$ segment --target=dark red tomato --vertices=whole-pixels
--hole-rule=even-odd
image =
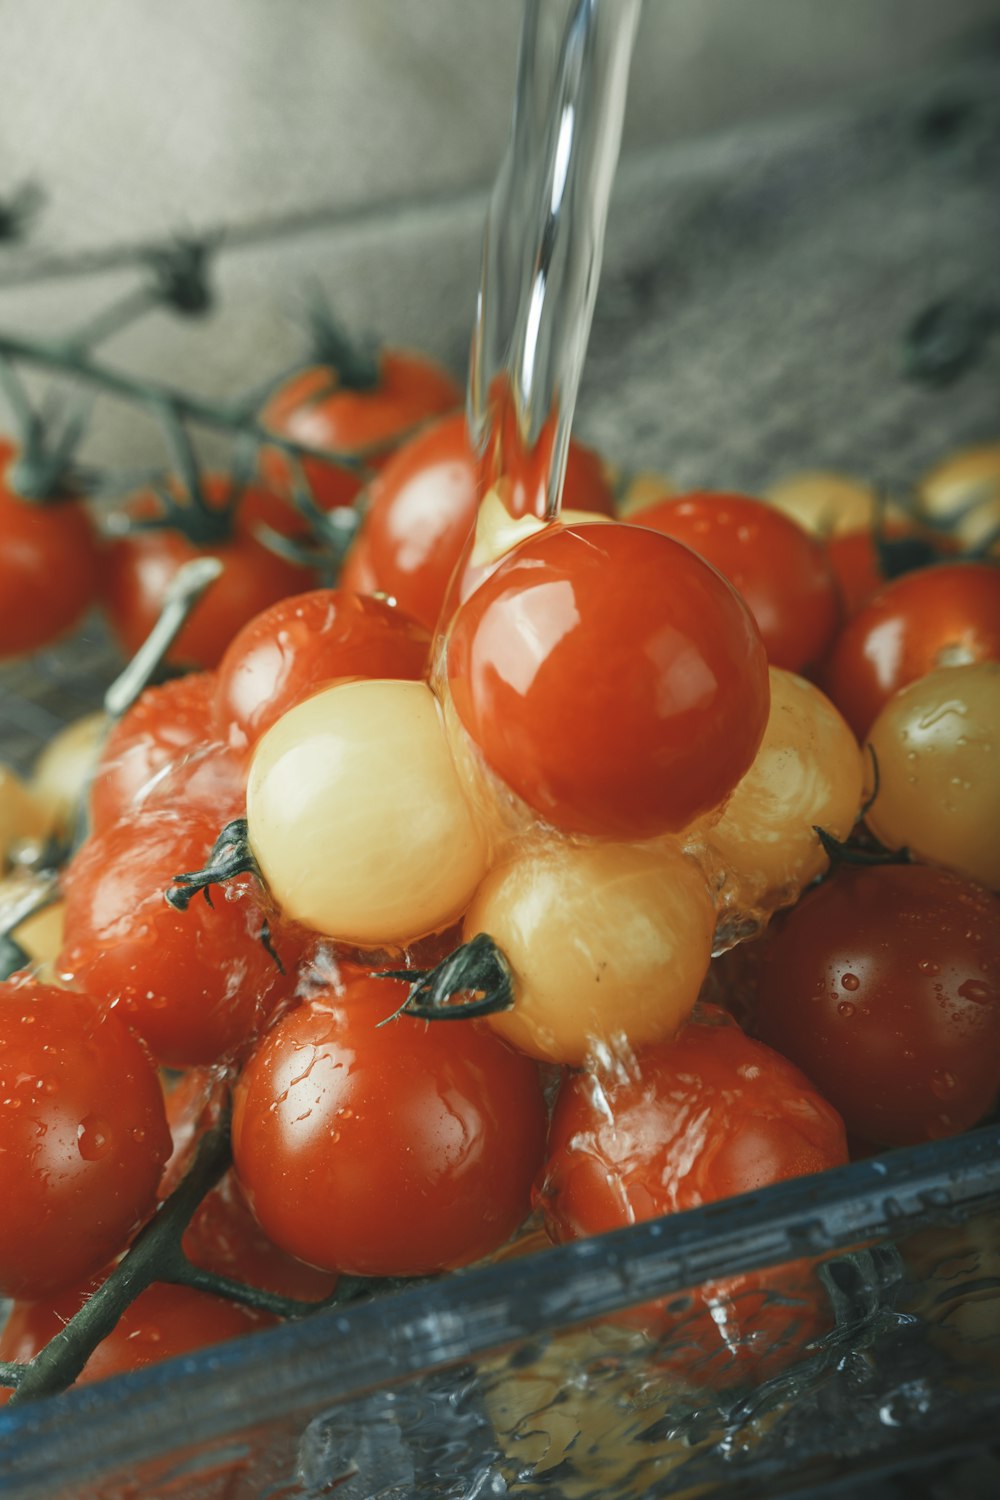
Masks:
[[[307,1301],[319,1301],[334,1291],[337,1276],[308,1266],[280,1250],[264,1235],[243,1199],[233,1173],[228,1172],[200,1203],[184,1236],[183,1249],[189,1260],[199,1267],[282,1296]],[[177,1187],[204,1130],[219,1123],[225,1090],[216,1070],[190,1068],[167,1094],[167,1116],[174,1144],[174,1154],[164,1172],[160,1192],[164,1198]]]
[[[416,426],[461,404],[461,390],[451,376],[427,356],[400,350],[384,350],[379,359],[379,381],[374,387],[354,389],[340,381],[335,371],[323,366],[309,367],[286,382],[270,399],[262,414],[262,424],[277,434],[317,448],[355,455],[373,448],[384,450],[367,459],[367,468],[378,468],[393,447]],[[302,465],[316,502],[325,510],[350,503],[362,487],[363,478],[357,470],[306,458]],[[262,468],[270,483],[282,491],[290,482],[288,459],[277,449],[269,448],[262,453]]]
[[[1000,568],[990,563],[948,562],[905,574],[885,586],[842,630],[822,671],[821,684],[860,739],[864,738],[881,709],[898,690],[939,667],[1000,659]]]
[[[58,1290],[96,1271],[121,1250],[154,1205],[159,1176],[171,1148],[160,1085],[149,1056],[121,1019],[86,995],[69,993],[22,977],[0,984],[0,1280],[0,1295],[33,1298]]]
[[[610,1080],[582,1072],[567,1075],[560,1089],[552,1121],[547,1161],[534,1195],[551,1237],[557,1241],[577,1239],[709,1203],[847,1162],[846,1134],[838,1115],[789,1061],[747,1037],[723,1011],[705,1006],[700,1019],[687,1023],[674,1041],[641,1051],[634,1074]],[[665,1359],[701,1379],[750,1367],[759,1378],[775,1371],[823,1329],[828,1319],[808,1264],[704,1285],[688,1295],[689,1304]],[[646,1305],[636,1314],[646,1327],[661,1334],[673,1325],[669,1307]]]
[[[323,589],[289,598],[266,610],[237,633],[220,663],[214,711],[223,725],[236,728],[251,745],[288,709],[318,689],[344,678],[383,678],[417,680],[425,676],[431,637],[421,625],[387,601],[360,596],[341,589]]]
[[[494,771],[540,815],[564,831],[642,839],[683,827],[727,796],[752,762],[767,720],[769,697],[766,656],[751,615],[730,584],[686,547],[638,527],[600,523],[547,530],[516,548],[462,606],[452,622],[447,655],[448,682],[460,720]]]
[[[45,647],[75,629],[97,596],[100,580],[100,549],[95,529],[83,505],[68,497],[39,502],[21,498],[13,484],[10,471],[17,454],[10,444],[0,440],[0,660]]]
[[[236,1085],[233,1118],[233,1157],[241,1186],[264,1232],[287,1252],[314,1265],[366,1275],[419,1275],[472,1262],[500,1246],[527,1215],[531,1185],[545,1150],[546,1112],[537,1067],[473,1022],[426,1023],[405,1016],[380,1027],[407,995],[404,984],[358,976],[339,993],[329,992],[283,1017],[261,1042]]]
[[[826,537],[825,546],[830,563],[837,579],[846,618],[852,618],[887,584],[873,529],[867,527]],[[931,546],[928,530],[908,520],[890,518],[885,521],[882,530],[883,540],[889,543],[902,543],[923,549]],[[939,554],[954,553],[956,546],[947,538],[940,534],[933,536],[933,547]]]
[[[829,647],[840,621],[840,603],[836,581],[823,542],[768,503],[737,494],[699,492],[661,501],[630,514],[630,524],[648,527],[680,540],[719,570],[738,591],[754,615],[771,664],[798,673],[821,657]]]
[[[188,806],[214,810],[220,824],[238,815],[243,798],[242,759],[221,743],[213,721],[215,674],[196,673],[148,689],[111,729],[92,781],[90,796],[91,831],[98,832],[111,826],[137,805],[158,805],[171,790]]]
[[[265,915],[258,886],[251,876],[240,876],[212,890],[212,907],[198,895],[186,912],[176,911],[163,896],[175,874],[201,869],[221,828],[217,815],[158,809],[138,813],[87,840],[64,873],[65,946],[58,965],[62,974],[123,1014],[162,1064],[177,1067],[212,1062],[246,1046],[258,1030],[294,992],[301,934],[271,919],[271,941],[286,968],[283,975],[261,941]]]
[[[117,641],[126,655],[133,655],[151,630],[161,610],[167,586],[181,566],[200,554],[217,557],[224,565],[224,572],[201,598],[165,657],[173,665],[214,668],[237,630],[266,607],[291,594],[300,593],[315,581],[312,571],[280,558],[257,540],[256,526],[263,522],[286,535],[296,529],[285,503],[265,492],[251,491],[243,496],[230,540],[197,547],[179,532],[170,529],[139,531],[114,541],[107,547],[102,590],[103,604]],[[222,476],[207,476],[204,483],[208,503],[223,503],[230,481]],[[137,506],[140,514],[147,508],[140,502]]]
[[[755,1024],[762,1038],[796,1062],[840,1111],[851,1135],[880,1145],[903,1145],[960,1133],[988,1113],[1000,1091],[1000,903],[992,894],[948,872],[924,866],[843,867],[803,898],[766,940],[761,957]]]
[[[452,576],[475,521],[480,489],[478,461],[470,446],[464,413],[457,412],[427,428],[399,449],[370,486],[370,502],[361,531],[377,589],[394,597],[399,605],[433,631],[437,623]],[[566,507],[612,515],[614,497],[597,454],[571,442],[563,500]]]
[[[129,1372],[272,1325],[277,1321],[274,1317],[183,1286],[155,1283],[140,1294],[125,1310],[115,1328],[92,1353],[76,1383],[87,1384]],[[14,1303],[0,1339],[0,1359],[23,1363],[29,1361],[58,1333],[101,1284],[97,1279],[50,1300]],[[0,1392],[0,1404],[9,1398],[9,1392]]]

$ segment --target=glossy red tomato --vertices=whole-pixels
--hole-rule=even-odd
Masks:
[[[183,1251],[194,1265],[279,1295],[304,1301],[320,1301],[336,1287],[337,1275],[317,1270],[284,1253],[265,1236],[246,1205],[233,1172],[228,1172],[200,1203],[183,1238]],[[177,1187],[204,1130],[218,1123],[225,1090],[215,1069],[189,1069],[167,1093],[167,1114],[175,1149],[161,1180],[160,1195],[164,1198]]]
[[[394,597],[400,606],[432,630],[436,626],[450,580],[475,521],[480,490],[479,463],[470,446],[464,413],[457,412],[431,425],[400,448],[370,486],[370,503],[361,530],[376,588]],[[577,443],[570,444],[563,504],[574,509],[612,515],[614,497],[598,456]]]
[[[846,618],[852,618],[888,583],[874,532],[870,526],[827,536],[825,540],[827,555],[838,582]],[[908,520],[888,518],[881,529],[884,542],[928,554],[923,561],[929,562],[934,560],[930,547],[942,557],[957,550],[955,543],[941,533],[931,539],[927,530]]]
[[[348,551],[338,577],[338,584],[342,589],[365,595],[379,592],[379,584],[371,560],[369,545],[364,535],[360,534],[355,537]]]
[[[880,1145],[904,1145],[961,1132],[988,1113],[1000,1091],[1000,903],[995,896],[957,876],[928,866],[844,866],[804,897],[770,935],[761,953],[755,1023],[762,1038],[797,1063],[840,1111],[851,1135]]]
[[[461,404],[459,385],[438,364],[421,354],[398,350],[383,350],[380,356],[378,382],[372,387],[355,388],[346,384],[328,367],[312,366],[295,375],[270,398],[262,414],[262,424],[276,433],[314,447],[355,455],[372,448],[383,450],[370,456],[366,467],[379,468],[393,447],[416,426]],[[350,503],[363,485],[363,477],[355,470],[308,457],[302,464],[316,502],[325,509]],[[281,490],[289,485],[289,462],[280,450],[271,448],[262,453],[262,468],[271,483]]]
[[[198,895],[185,913],[175,910],[163,896],[174,875],[202,868],[221,827],[214,814],[157,809],[135,814],[87,840],[65,871],[65,946],[58,965],[61,973],[127,1018],[161,1063],[176,1067],[212,1062],[247,1045],[257,1031],[294,992],[302,938],[296,931],[271,920],[271,941],[286,968],[283,975],[261,941],[265,915],[258,885],[248,874],[211,889],[212,907]]]
[[[274,1317],[186,1287],[167,1284],[154,1284],[141,1293],[125,1310],[116,1326],[92,1353],[77,1380],[80,1386],[129,1372],[269,1326],[277,1321]],[[33,1358],[64,1326],[100,1285],[99,1278],[48,1300],[14,1303],[0,1338],[0,1359],[23,1363]],[[0,1391],[0,1404],[9,1398],[9,1392]]]
[[[169,582],[184,564],[200,554],[218,557],[225,571],[198,602],[165,658],[175,665],[214,668],[237,630],[267,606],[291,594],[303,592],[315,581],[312,571],[277,556],[257,539],[256,527],[263,523],[284,534],[297,530],[285,502],[263,491],[249,491],[242,497],[231,537],[221,543],[196,546],[177,530],[140,530],[112,542],[107,549],[101,598],[117,641],[127,656],[135,653],[158,618]],[[221,504],[228,493],[229,480],[222,476],[207,476],[203,484],[209,504]],[[139,502],[140,514],[147,508]]]
[[[821,673],[821,684],[861,740],[882,708],[896,691],[939,667],[1000,659],[1000,567],[990,563],[948,562],[905,574],[885,586],[842,630]]]
[[[95,529],[83,505],[70,497],[39,502],[20,497],[10,475],[17,451],[8,443],[0,439],[0,660],[42,648],[64,636],[78,625],[97,595],[100,579],[100,549]]]
[[[535,1193],[551,1238],[560,1241],[582,1238],[708,1203],[846,1163],[847,1147],[843,1125],[836,1113],[792,1063],[750,1038],[722,1011],[706,1006],[699,1020],[687,1023],[674,1041],[641,1050],[634,1075],[609,1079],[582,1072],[567,1075],[561,1086],[553,1116],[546,1164]],[[807,1265],[705,1285],[690,1294],[687,1315],[666,1357],[698,1378],[751,1366],[758,1377],[771,1373],[821,1331],[828,1319]],[[672,1325],[669,1308],[645,1306],[638,1315],[648,1328],[664,1333]]]
[[[739,592],[753,614],[772,665],[799,672],[819,659],[830,645],[840,621],[840,604],[836,581],[822,542],[768,503],[738,494],[695,492],[639,509],[629,516],[630,524],[648,527],[683,542],[721,572]]]
[[[239,814],[243,798],[242,758],[223,744],[214,723],[215,674],[194,673],[148,689],[111,729],[95,771],[90,792],[91,828],[95,833],[107,829],[135,807],[160,805],[169,796],[182,800],[185,807],[212,810],[220,825]]]
[[[429,632],[388,601],[358,596],[342,589],[326,589],[292,597],[276,604],[247,624],[234,638],[220,664],[214,709],[221,723],[240,732],[251,745],[289,708],[315,691],[340,679],[363,677],[417,680],[425,676],[430,645]]]
[[[96,1271],[121,1250],[154,1205],[159,1174],[169,1154],[170,1140],[159,1083],[148,1054],[120,1019],[86,995],[69,993],[23,977],[0,984],[0,1197],[4,1205],[0,1223],[0,1295],[35,1298],[60,1289]]]
[[[544,1153],[546,1112],[536,1065],[472,1022],[425,1023],[406,1016],[380,1027],[406,997],[404,984],[358,976],[340,996],[331,991],[287,1014],[263,1039],[238,1081],[234,1096],[233,1147],[237,1176],[264,1233],[289,1253],[317,1266],[369,1275],[422,1274],[471,1262],[501,1245],[528,1214],[530,1185]]]
[[[728,583],[685,546],[636,526],[597,523],[573,528],[553,527],[517,547],[464,603],[452,622],[447,655],[448,680],[457,714],[493,770],[543,818],[569,832],[642,839],[682,827],[723,799],[750,766],[766,725],[769,697],[766,655],[749,611]]]

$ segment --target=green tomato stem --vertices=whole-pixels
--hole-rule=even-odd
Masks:
[[[351,453],[320,448],[271,432],[240,400],[227,404],[217,404],[162,382],[134,377],[99,360],[65,340],[34,340],[8,333],[0,333],[0,357],[73,376],[130,402],[146,406],[159,413],[167,404],[180,416],[206,427],[231,433],[246,432],[254,436],[259,447],[270,446],[290,454],[316,459],[354,471],[365,470],[370,459],[385,450],[386,444],[381,442]]]

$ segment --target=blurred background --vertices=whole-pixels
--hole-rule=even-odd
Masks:
[[[777,464],[836,463],[891,472],[931,459],[946,438],[992,436],[996,406],[958,383],[945,398],[898,384],[898,340],[923,306],[939,298],[992,299],[998,235],[996,98],[1000,52],[1000,4],[989,0],[647,0],[636,55],[602,291],[580,410],[580,431],[620,461],[662,467],[683,483],[760,484]],[[350,328],[429,350],[464,375],[486,198],[509,130],[521,1],[405,0],[106,0],[84,7],[71,0],[0,0],[4,66],[0,103],[0,199],[30,181],[44,192],[44,206],[24,242],[0,246],[0,326],[40,333],[66,329],[134,281],[133,250],[179,232],[221,236],[218,314],[201,324],[154,314],[111,346],[122,364],[226,394],[283,366],[301,347],[302,287],[315,276]],[[151,455],[157,436],[128,409],[101,401],[95,416],[95,455],[128,463]],[[895,389],[872,408],[870,389]],[[986,373],[998,375],[994,339]],[[901,436],[921,434],[902,457]]]

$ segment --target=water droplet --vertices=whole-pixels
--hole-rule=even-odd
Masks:
[[[967,979],[958,987],[958,995],[962,998],[977,1004],[989,1004],[995,1001],[995,993],[992,986],[987,982],[974,979]]]
[[[903,1050],[901,1055],[903,1060],[907,1062],[913,1062],[917,1056],[913,1049],[908,1048]]]
[[[940,1099],[945,1099],[953,1092],[957,1085],[957,1080],[951,1072],[945,1069],[938,1068],[933,1070],[930,1082],[931,1091]]]
[[[930,977],[938,976],[940,972],[940,966],[936,961],[925,959],[918,962],[918,968],[920,972]]]
[[[80,1154],[85,1160],[94,1161],[101,1159],[109,1150],[112,1140],[112,1132],[110,1126],[98,1116],[90,1114],[77,1127],[77,1143]]]
[[[838,1015],[845,1019],[853,1017],[855,1013],[855,1006],[848,1001],[841,1001],[837,1007],[837,1011]]]
[[[852,973],[847,973],[842,976],[841,982],[842,988],[851,992],[857,991],[860,986],[860,980],[858,976]]]

